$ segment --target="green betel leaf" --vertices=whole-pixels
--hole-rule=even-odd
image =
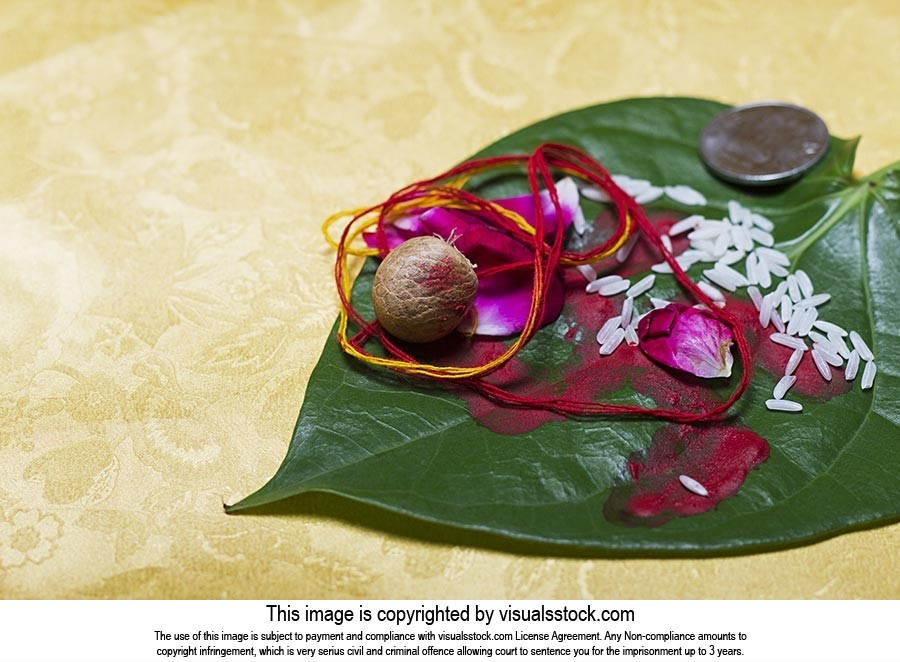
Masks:
[[[789,397],[805,405],[801,414],[768,411],[765,406],[790,350],[774,345],[751,319],[755,314],[741,289],[736,299],[751,311],[747,333],[756,334],[753,383],[724,427],[754,433],[769,443],[769,457],[746,475],[735,495],[699,515],[640,519],[620,511],[633,492],[628,463],[652,465],[654,453],[673,452],[675,472],[693,443],[701,450],[692,467],[722,461],[706,443],[722,426],[682,428],[654,420],[603,418],[564,419],[481,403],[473,394],[372,369],[344,355],[335,341],[328,343],[312,375],[287,456],[274,477],[258,491],[227,509],[232,513],[303,493],[328,492],[424,520],[517,538],[609,551],[665,554],[722,552],[784,546],[899,517],[900,505],[900,310],[894,298],[900,287],[900,164],[860,180],[851,175],[856,142],[834,139],[826,156],[803,180],[771,193],[737,189],[710,176],[698,158],[697,145],[702,127],[725,106],[704,100],[660,98],[628,100],[587,108],[539,122],[493,144],[480,155],[527,152],[546,140],[568,143],[586,150],[613,172],[650,180],[657,185],[688,185],[707,196],[706,207],[688,208],[661,197],[647,212],[724,218],[731,199],[773,220],[776,243],[831,301],[822,308],[824,319],[859,332],[874,350],[878,367],[874,388],[865,392],[836,368],[832,383],[822,381],[810,366]],[[540,381],[551,394],[579,380],[613,379],[615,355],[605,363],[585,363],[598,352],[592,336],[614,305],[594,295],[593,327],[568,306],[559,320],[543,329],[518,359],[520,383]],[[658,374],[676,386],[668,392],[690,407],[689,394],[713,390],[677,379],[652,365],[630,374],[627,365],[597,398],[660,406],[658,396],[639,386]],[[494,198],[526,191],[524,179],[505,177],[481,181],[479,193]],[[370,259],[354,285],[354,304],[371,317],[370,287],[375,265]],[[654,294],[673,297],[678,289],[669,276],[658,276]],[[735,375],[713,389],[720,397],[736,385]],[[584,205],[589,219],[600,207]]]

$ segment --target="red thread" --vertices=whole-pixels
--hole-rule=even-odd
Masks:
[[[363,347],[368,340],[377,339],[392,358],[419,365],[415,358],[394,343],[375,321],[365,320],[353,307],[342,287],[344,257],[350,229],[354,223],[369,214],[377,212],[376,243],[381,258],[389,252],[385,227],[393,218],[394,211],[401,206],[406,209],[424,199],[448,206],[462,203],[468,212],[528,245],[532,249],[533,261],[509,264],[482,271],[481,275],[509,269],[531,268],[534,275],[534,290],[529,322],[523,332],[524,343],[532,338],[543,318],[547,292],[554,273],[562,263],[587,262],[606,254],[628,231],[628,218],[669,264],[677,281],[700,302],[704,304],[731,329],[743,369],[737,388],[727,400],[705,411],[693,412],[559,398],[531,398],[515,394],[484,379],[503,364],[493,365],[478,376],[454,380],[499,403],[511,406],[543,409],[567,416],[622,415],[653,417],[684,423],[706,421],[723,416],[745,391],[752,377],[749,345],[740,320],[731,313],[718,307],[686,274],[665,246],[640,205],[617,185],[603,166],[583,151],[568,145],[546,142],[529,155],[511,155],[472,160],[433,178],[412,184],[396,192],[383,203],[373,206],[354,216],[344,230],[338,246],[335,274],[342,303],[349,317],[361,330],[348,340],[356,351],[372,357]],[[564,216],[552,174],[554,169],[576,176],[605,190],[616,206],[619,221],[616,230],[604,244],[584,253],[563,250],[563,223],[557,223],[549,244],[543,240],[546,219],[539,196],[542,187],[547,190],[558,220]],[[524,164],[530,191],[535,203],[535,233],[531,236],[496,210],[490,203],[463,189],[445,184],[454,178],[492,169]],[[424,377],[435,380],[452,379],[435,374]],[[400,373],[408,372],[401,368],[391,368]]]

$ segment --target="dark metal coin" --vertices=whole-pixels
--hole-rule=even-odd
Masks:
[[[705,127],[700,139],[700,155],[712,173],[727,181],[748,186],[763,186],[783,184],[799,177],[813,167],[826,153],[829,143],[829,133],[824,121],[816,114],[804,108],[790,104],[766,102],[735,107],[717,116]]]

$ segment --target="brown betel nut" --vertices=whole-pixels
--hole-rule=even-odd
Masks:
[[[451,244],[438,237],[429,236],[409,239],[389,253],[378,267],[373,280],[372,293],[375,313],[383,328],[398,339],[418,343],[430,342],[445,337],[459,325],[471,306],[476,294],[478,282],[473,266],[465,256]]]

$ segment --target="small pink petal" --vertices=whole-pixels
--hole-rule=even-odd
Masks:
[[[670,304],[665,307],[652,311],[641,319],[638,328],[641,349],[649,358],[661,364],[704,378],[729,377],[732,371],[733,359],[730,349],[733,339],[730,329],[708,311],[681,304]]]

